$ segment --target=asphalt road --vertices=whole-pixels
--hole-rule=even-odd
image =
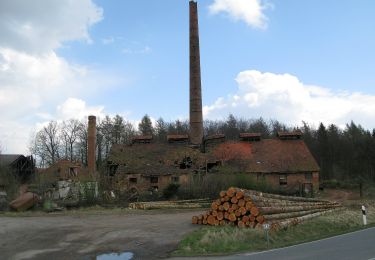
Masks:
[[[236,260],[240,260],[244,259],[249,260],[268,260],[272,259],[283,260],[294,260],[298,259],[309,260],[325,259],[334,260],[368,260],[370,259],[375,260],[375,228],[370,228],[368,229],[338,236],[321,240],[284,248],[255,253],[240,254],[238,255],[222,257],[216,257],[194,258],[195,259],[207,259]]]

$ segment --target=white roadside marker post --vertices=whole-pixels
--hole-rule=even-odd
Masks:
[[[267,248],[269,248],[269,234],[270,224],[266,223],[264,225],[263,223],[263,228],[265,232],[267,243]]]
[[[366,225],[367,225],[367,224],[366,209],[364,205],[362,205],[362,209],[363,219],[363,224]]]

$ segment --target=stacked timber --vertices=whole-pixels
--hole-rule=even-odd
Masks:
[[[196,199],[192,200],[186,200],[166,201],[162,201],[142,202],[138,202],[130,203],[128,207],[131,209],[142,209],[146,210],[151,209],[188,209],[201,208],[205,208],[209,207],[210,203],[210,199]]]
[[[232,187],[225,191],[221,191],[218,199],[212,202],[210,210],[205,213],[198,216],[192,216],[192,224],[215,225],[231,225],[241,227],[250,227],[254,228],[264,223],[270,223],[272,229],[278,229],[297,224],[305,220],[318,216],[336,209],[340,207],[338,203],[310,198],[295,197],[264,193],[251,190],[246,190]]]

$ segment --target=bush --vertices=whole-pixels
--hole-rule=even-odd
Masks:
[[[163,191],[163,196],[164,198],[169,199],[176,195],[180,186],[180,184],[174,183],[170,183]]]
[[[198,174],[191,176],[189,180],[186,184],[182,184],[180,188],[177,193],[178,199],[186,199],[207,198],[216,199],[220,191],[226,190],[230,187],[236,187],[246,189],[251,189],[266,192],[271,192],[272,190],[270,186],[264,181],[256,181],[254,177],[250,174],[238,173],[217,173],[213,174],[207,173],[209,174]]]

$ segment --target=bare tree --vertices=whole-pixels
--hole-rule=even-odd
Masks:
[[[59,149],[60,143],[59,136],[58,131],[59,133],[58,125],[56,121],[51,121],[42,129],[36,133],[35,142],[31,149],[34,154],[40,157],[43,165],[47,166],[52,164],[56,162],[59,158]]]
[[[88,151],[87,150],[88,130],[88,124],[85,120],[85,122],[81,122],[79,125],[79,129],[77,135],[77,148],[78,156],[83,164],[87,165],[87,155]]]
[[[65,149],[65,155],[66,159],[70,158],[70,162],[74,160],[74,145],[75,145],[79,135],[80,127],[81,123],[77,120],[75,119],[71,119],[66,122],[66,121],[63,122],[61,126],[61,132],[62,140],[64,141]]]

